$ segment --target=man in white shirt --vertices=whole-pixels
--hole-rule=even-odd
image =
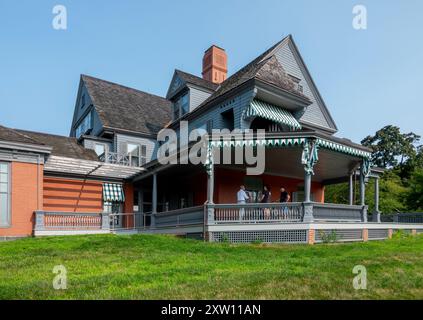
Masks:
[[[245,186],[241,184],[240,189],[237,194],[237,200],[238,204],[245,204],[249,197],[245,191]]]
[[[237,193],[237,203],[243,205],[241,204],[246,204],[246,202],[249,198],[249,197],[245,190],[245,186],[241,184],[240,189]],[[244,221],[245,209],[242,207],[239,212],[240,214],[240,219]]]

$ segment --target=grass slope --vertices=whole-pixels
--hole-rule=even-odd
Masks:
[[[0,243],[0,299],[351,299],[379,299],[404,298],[423,299],[423,236],[401,236],[391,240],[364,243],[308,245],[246,245],[212,244],[194,240],[180,239],[169,236],[143,235],[126,236],[101,235],[97,236],[85,236],[34,238]],[[351,271],[355,265],[366,265],[368,281],[367,290],[354,290],[352,283],[354,275]],[[68,290],[54,290],[52,284],[55,275],[52,271],[55,265],[65,265],[68,273]]]

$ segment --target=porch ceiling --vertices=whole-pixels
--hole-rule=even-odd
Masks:
[[[304,167],[301,163],[302,147],[292,147],[288,148],[266,148],[265,155],[266,160],[265,167],[265,173],[269,174],[301,179],[304,179]],[[361,160],[360,158],[325,149],[319,149],[319,160],[314,167],[314,174],[312,178],[313,181],[323,182],[330,180],[347,177],[351,171]],[[217,165],[219,166],[229,168],[245,169],[245,165]],[[232,154],[232,159],[234,159],[234,154]]]

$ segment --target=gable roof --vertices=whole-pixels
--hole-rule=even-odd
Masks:
[[[95,109],[102,123],[103,127],[113,129],[120,129],[150,135],[155,134],[165,126],[171,119],[171,102],[164,98],[114,83],[85,75],[81,75],[81,80],[85,85],[88,92],[91,98]]]
[[[178,93],[184,88],[189,85],[192,85],[201,88],[210,93],[214,92],[219,86],[218,84],[214,83],[192,74],[176,69],[175,70],[167,92],[166,97],[167,99],[171,99],[173,97]]]
[[[297,90],[292,79],[287,75],[284,69],[274,56],[275,50],[289,41],[290,37],[289,35],[278,42],[231,76],[224,81],[220,85],[214,93],[199,106],[201,107],[207,104],[248,81],[254,79],[258,79],[273,85],[309,101],[309,98]]]
[[[27,130],[12,129],[17,133],[28,138],[33,141],[37,141],[38,144],[40,144],[52,147],[51,156],[57,156],[77,159],[86,160],[98,161],[98,157],[93,150],[87,149],[78,143],[76,138],[69,137],[50,134],[38,132],[26,131]]]
[[[321,111],[327,122],[329,127],[324,129],[330,132],[336,132],[337,128],[307,68],[293,40],[291,35],[288,35],[260,55],[242,68],[219,85],[215,92],[210,95],[196,110],[206,109],[212,101],[217,99],[234,89],[239,87],[250,80],[255,79],[268,83],[297,96],[312,103],[311,98],[297,90],[291,77],[288,76],[282,65],[276,57],[278,50],[291,43],[295,54],[298,58],[298,63],[303,69],[306,80],[312,88],[313,93],[319,104]]]
[[[175,68],[175,73],[184,81],[189,84],[192,84],[210,91],[215,91],[219,86],[219,85],[210,81],[204,79],[195,75],[176,69]]]
[[[34,139],[27,135],[26,135],[18,130],[13,129],[5,127],[0,125],[0,140],[11,142],[20,143],[39,145],[44,145],[43,143]]]

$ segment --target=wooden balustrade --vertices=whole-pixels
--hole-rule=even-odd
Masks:
[[[303,208],[301,203],[271,203],[267,204],[218,204],[208,205],[209,209],[213,209],[214,213],[211,220],[215,223],[227,223],[231,222],[244,223],[271,222],[301,222],[303,215]]]
[[[104,220],[109,220],[104,218],[104,215],[99,213],[76,213],[56,212],[36,211],[36,217],[35,230],[88,230],[105,229]]]

